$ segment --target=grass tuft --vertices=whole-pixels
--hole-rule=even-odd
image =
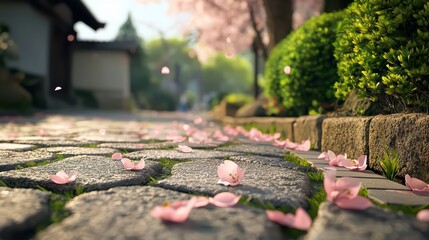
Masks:
[[[395,181],[397,175],[400,169],[399,158],[397,151],[390,149],[389,151],[385,150],[384,153],[383,158],[379,160],[381,169],[382,169],[382,174],[387,178],[393,181]]]
[[[287,153],[289,154],[285,154],[284,158],[285,160],[293,163],[299,165],[306,167],[312,167],[312,164],[310,163],[305,159],[299,158],[301,157],[296,156],[291,153]]]

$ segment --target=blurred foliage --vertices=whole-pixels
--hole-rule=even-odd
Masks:
[[[241,105],[241,106],[251,102],[253,101],[253,97],[249,95],[240,93],[232,93],[230,94],[229,94],[223,99],[227,100],[225,101],[231,104]]]
[[[211,57],[203,66],[202,75],[202,79],[205,93],[215,92],[220,94],[237,93],[250,93],[252,85],[252,68],[250,62],[244,58],[236,55],[231,58],[226,58],[223,54],[219,54]]]
[[[387,112],[420,111],[429,112],[429,34],[428,30],[429,22],[429,2],[425,0],[356,0],[346,11],[347,18],[340,24],[340,28],[335,45],[335,56],[338,61],[338,68],[341,80],[335,84],[336,95],[341,98],[346,98],[352,89],[356,89],[362,97],[366,97],[381,104]]]
[[[161,38],[147,42],[146,47],[148,56],[147,60],[149,69],[151,73],[150,91],[145,94],[150,108],[157,110],[176,110],[179,100],[179,94],[185,94],[188,104],[194,100],[196,94],[190,94],[189,86],[193,84],[194,92],[198,90],[197,82],[199,77],[200,69],[200,64],[193,50],[189,47],[189,43],[185,40],[177,39],[174,38],[170,39]],[[168,67],[171,73],[167,75],[162,75],[161,70],[164,66]]]
[[[14,41],[10,38],[8,26],[0,22],[0,67],[4,67],[5,65],[5,59],[8,58],[13,58],[13,59],[17,58],[18,52],[17,53],[17,48]]]
[[[289,116],[307,115],[310,111],[323,112],[322,106],[332,104],[335,100],[333,85],[338,79],[336,64],[333,54],[334,48],[332,44],[335,40],[337,27],[338,23],[344,16],[342,12],[335,13],[327,13],[311,19],[306,22],[300,27],[290,34],[273,49],[266,63],[265,72],[265,81],[264,86],[268,97],[274,99],[280,105],[284,107],[285,114]],[[284,70],[286,66],[290,66],[288,70]]]
[[[145,107],[140,96],[143,93],[150,91],[151,88],[150,83],[150,73],[147,62],[147,58],[145,50],[144,50],[141,38],[138,35],[135,27],[129,15],[126,21],[120,28],[118,34],[116,38],[117,41],[132,41],[137,43],[137,47],[134,52],[131,56],[130,65],[130,90],[139,108],[143,108]]]

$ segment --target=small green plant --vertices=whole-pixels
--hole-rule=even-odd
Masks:
[[[318,171],[316,172],[307,172],[308,178],[309,176],[310,181],[320,183],[324,181],[324,176],[322,171]]]
[[[312,219],[315,219],[317,215],[319,207],[322,202],[326,201],[326,193],[324,189],[323,188],[316,192],[309,200],[308,198],[308,202],[310,206],[308,213]]]
[[[171,173],[173,166],[179,163],[183,163],[188,161],[182,160],[175,160],[163,158],[162,159],[158,159],[157,161],[162,164],[163,170],[161,175],[156,177],[154,177],[150,176],[150,180],[149,182],[150,184],[154,184],[158,181],[166,178],[171,176]]]
[[[392,149],[389,151],[385,150],[384,153],[383,158],[379,160],[383,175],[387,178],[391,180],[395,180],[400,168],[398,152]]]
[[[296,164],[299,165],[306,167],[310,167],[313,165],[310,163],[305,159],[303,159],[294,155],[290,153],[287,154],[285,154],[284,158],[285,160]]]
[[[0,181],[0,187],[8,187],[6,183],[4,183],[1,179]]]

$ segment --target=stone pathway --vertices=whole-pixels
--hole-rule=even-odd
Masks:
[[[310,208],[309,199],[322,187],[320,182],[313,182],[307,173],[314,173],[325,164],[317,159],[318,152],[294,152],[299,156],[313,163],[316,168],[300,166],[284,160],[285,151],[266,143],[253,142],[240,136],[227,142],[208,141],[202,130],[208,129],[212,132],[221,129],[213,123],[207,123],[187,114],[146,112],[139,114],[94,111],[88,112],[65,112],[58,114],[49,114],[26,118],[0,117],[0,217],[0,239],[258,239],[295,239],[296,235],[288,229],[268,220],[264,208],[277,208],[291,212],[297,207]],[[414,216],[398,213],[375,206],[360,212],[342,210],[327,202],[321,205],[318,215],[308,233],[300,232],[302,238],[310,239],[357,239],[429,239],[429,223],[417,221]],[[177,200],[185,200],[195,195],[211,196],[226,191],[242,195],[242,201],[234,207],[224,208],[209,206],[192,210],[189,219],[183,224],[164,222],[151,217],[149,213],[153,207]],[[337,175],[358,177],[368,189],[370,197],[389,203],[403,203],[394,190],[407,192],[407,188],[399,184],[395,185],[381,177],[368,172],[362,173],[339,171]],[[242,183],[234,188],[217,184],[217,168],[225,160],[232,160],[246,171]],[[111,154],[119,151],[136,163],[143,157],[146,161],[146,167],[140,171],[129,171],[124,169],[120,161],[112,160]],[[49,177],[60,170],[78,172],[77,180],[60,186],[52,182]],[[416,196],[408,191],[404,196],[414,205],[429,204],[429,197]],[[193,132],[201,142],[189,139],[184,142],[173,141],[171,136],[180,135],[185,136]],[[194,148],[192,153],[182,153],[174,149],[180,144],[185,144]]]

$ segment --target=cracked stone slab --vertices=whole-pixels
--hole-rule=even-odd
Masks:
[[[106,148],[95,148],[75,147],[52,147],[50,148],[46,148],[45,150],[49,152],[60,154],[69,155],[108,155],[117,152],[117,150],[116,149]]]
[[[156,185],[169,189],[185,192],[208,195],[213,195],[220,192],[227,191],[246,196],[251,196],[253,201],[259,204],[259,199],[270,202],[275,206],[298,207],[306,207],[307,203],[307,198],[310,193],[310,183],[306,174],[289,169],[282,168],[265,165],[242,162],[237,162],[238,165],[245,170],[244,176],[240,185],[233,187],[228,187],[218,184],[217,168],[222,161],[206,160],[196,160],[189,162],[181,163],[174,166],[172,170],[172,176],[166,179],[159,181]]]
[[[426,239],[429,235],[429,223],[419,222],[415,217],[397,213],[376,207],[372,207],[364,211],[353,211],[343,210],[327,202],[320,205],[318,216],[312,226],[305,238],[307,240],[317,239],[318,240],[345,239],[345,237],[352,240],[369,239],[395,239],[399,240],[406,239],[421,240]]]
[[[162,172],[162,164],[151,161],[146,161],[146,167],[140,171],[128,171],[124,169],[120,161],[115,161],[107,157],[82,155],[71,157],[48,165],[22,169],[20,170],[13,170],[6,172],[0,172],[0,179],[9,186],[28,188],[36,188],[38,185],[51,191],[60,192],[74,189],[78,186],[83,187],[85,191],[102,190],[118,186],[145,185],[150,181],[150,177],[155,177]],[[56,174],[59,170],[63,170],[67,172],[73,170],[78,173],[77,179],[73,182],[62,185],[55,184],[50,180],[50,176]]]
[[[35,228],[40,224],[49,219],[49,210],[48,203],[50,195],[48,193],[37,190],[29,189],[15,189],[0,187],[0,239],[25,239],[34,232]]]
[[[32,149],[36,147],[37,146],[26,144],[8,143],[0,143],[0,150],[6,150],[23,151],[27,151]]]
[[[174,148],[178,146],[178,144],[176,143],[170,143],[162,142],[160,143],[103,143],[98,145],[98,147],[114,148],[117,149],[132,151],[136,151],[144,149],[159,149]]]
[[[246,143],[248,144],[236,145],[228,146],[224,147],[216,148],[216,150],[221,151],[227,151],[248,154],[267,156],[280,157],[284,157],[285,153],[287,153],[286,151],[277,147],[270,145],[266,144],[252,143],[254,144]]]
[[[93,192],[81,195],[73,199],[66,205],[66,209],[71,210],[71,215],[58,224],[53,225],[38,234],[35,239],[59,239],[63,240],[86,239],[168,239],[187,240],[214,239],[283,239],[280,227],[276,224],[269,221],[262,209],[257,209],[239,205],[229,208],[222,208],[211,206],[193,209],[187,221],[181,224],[163,222],[154,218],[149,215],[150,210],[157,205],[172,201],[190,199],[191,195],[153,187],[119,187],[104,191]]]
[[[27,140],[23,141],[15,141],[15,143],[30,144],[31,144],[44,147],[48,147],[67,146],[84,146],[89,144],[93,144],[95,142],[83,141],[63,140],[58,140],[60,141],[54,140],[42,140],[44,141],[38,140]]]
[[[183,153],[174,149],[170,150],[145,150],[129,153],[123,156],[133,159],[139,159],[143,158],[148,159],[160,159],[165,158],[163,159],[184,160],[207,159],[223,159],[228,158],[232,156],[243,155],[242,153],[223,151],[207,150],[193,149],[193,152],[189,153]]]
[[[8,151],[0,150],[0,171],[5,171],[14,169],[19,165],[24,165],[31,162],[36,162],[34,163],[41,162],[47,160],[51,160],[55,159],[55,155],[52,153],[47,152],[42,150],[28,151],[22,152]]]
[[[284,158],[276,157],[271,157],[255,155],[246,156],[248,155],[244,156],[232,156],[231,155],[230,160],[237,161],[242,161],[257,164],[269,165],[270,166],[285,168],[297,170],[305,172],[313,172],[317,171],[317,169],[312,167],[308,167],[297,165],[291,162],[284,160]]]
[[[136,143],[140,142],[140,139],[135,135],[127,135],[123,134],[119,135],[113,134],[99,134],[96,133],[92,134],[84,134],[77,136],[79,137],[74,138],[74,140],[82,141],[97,142],[132,142]]]

